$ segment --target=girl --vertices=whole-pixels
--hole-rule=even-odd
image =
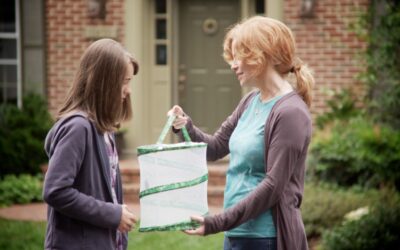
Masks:
[[[241,86],[255,87],[257,89],[243,98],[235,110],[214,135],[207,135],[194,126],[191,120],[178,105],[174,107],[168,112],[177,116],[174,123],[174,128],[179,129],[186,125],[193,141],[202,141],[208,143],[207,156],[209,160],[216,160],[230,153],[230,159],[224,196],[224,213],[206,217],[196,216],[191,218],[201,224],[199,228],[185,231],[189,234],[204,235],[225,231],[224,250],[262,249],[267,250],[303,250],[308,248],[300,210],[303,193],[306,155],[311,136],[311,120],[309,110],[311,99],[311,90],[314,80],[308,68],[295,55],[295,43],[293,35],[289,28],[281,22],[270,18],[257,16],[236,25],[227,33],[224,43],[224,56],[237,76]],[[287,74],[294,74],[297,82],[293,85],[286,80]]]
[[[123,205],[121,179],[118,164],[118,157],[113,133],[121,122],[128,120],[132,115],[129,83],[133,76],[137,74],[139,66],[136,60],[118,43],[110,39],[101,39],[91,44],[83,54],[71,88],[64,103],[58,112],[57,121],[47,135],[45,143],[45,149],[49,157],[49,166],[45,178],[43,196],[48,205],[48,220],[45,244],[45,249],[127,249],[127,232],[131,230],[136,221],[135,216]]]

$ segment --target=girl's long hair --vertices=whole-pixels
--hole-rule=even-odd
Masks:
[[[131,54],[130,54],[117,42],[111,39],[101,39],[92,43],[86,50],[81,58],[79,66],[74,78],[71,88],[68,93],[64,102],[58,112],[57,120],[73,111],[82,111],[86,113],[91,121],[93,121],[99,131],[103,133],[107,131],[114,131],[122,121],[126,121],[132,117],[132,109],[129,95],[123,101],[121,93],[127,70],[128,63],[131,63],[134,69],[134,76],[138,73],[139,67],[138,63]]]

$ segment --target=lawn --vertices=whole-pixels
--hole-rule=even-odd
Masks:
[[[169,250],[182,250],[180,249],[201,250],[206,249],[213,250],[222,249],[223,241],[223,233],[206,237],[194,237],[188,236],[180,232],[168,232],[146,233],[139,233],[136,231],[129,234],[129,245],[128,249],[143,250],[152,250],[156,249]],[[30,250],[43,249],[43,244],[46,224],[42,222],[25,222],[0,219],[0,249],[15,250],[21,250],[19,249]]]

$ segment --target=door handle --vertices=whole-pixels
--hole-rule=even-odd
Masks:
[[[182,74],[180,74],[178,78],[178,82],[180,83],[184,83],[185,82],[187,78],[186,75]]]

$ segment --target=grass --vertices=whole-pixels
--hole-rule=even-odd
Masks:
[[[205,237],[195,237],[186,235],[181,232],[161,232],[141,233],[134,231],[129,234],[129,245],[128,249],[153,250],[155,249],[176,250],[186,249],[197,250],[203,249],[216,250],[222,249],[223,241],[223,235],[222,233]],[[44,222],[28,222],[0,219],[0,249],[15,250],[21,250],[19,249],[30,250],[43,249],[46,223]]]
[[[15,250],[21,250],[19,249],[30,250],[43,249],[44,243],[43,245],[45,230],[45,223],[34,222],[30,222],[14,221],[10,220],[0,219],[0,249]]]
[[[210,250],[218,250],[222,249],[223,243],[223,233],[218,234],[205,237],[199,237],[189,236],[181,232],[159,232],[139,233],[136,231],[129,234],[129,245],[128,249],[152,250],[156,249],[177,250],[185,249],[196,250],[201,250],[205,249]]]

